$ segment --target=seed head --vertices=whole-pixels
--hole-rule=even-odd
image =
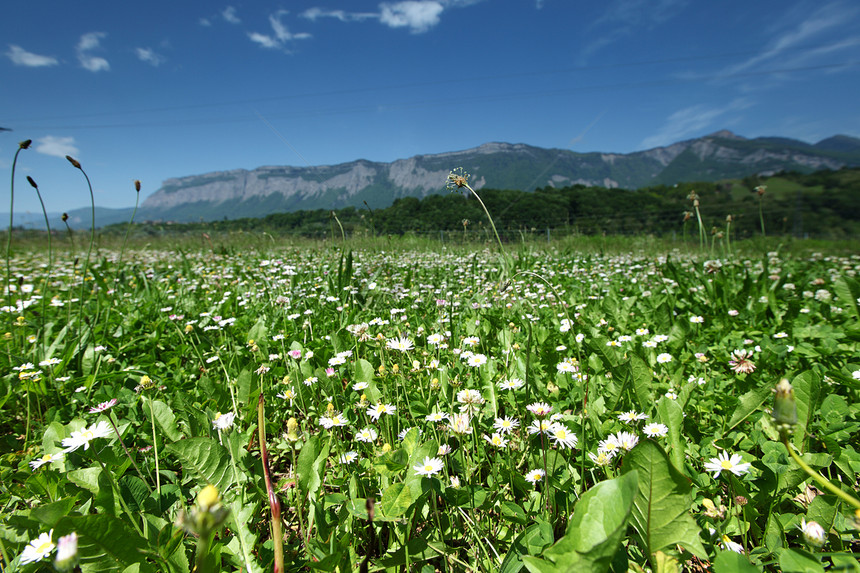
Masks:
[[[68,155],[65,155],[66,159],[76,168],[81,169],[81,165],[77,160],[72,157]]]
[[[68,218],[69,218],[68,214],[64,212],[61,218],[63,222],[67,222]]]
[[[32,178],[32,177],[28,175],[26,178],[30,185],[34,188],[38,190],[38,187],[36,183]]]
[[[447,177],[447,188],[450,190],[454,190],[466,187],[468,188],[468,181],[469,175],[461,166],[452,170]]]
[[[140,180],[135,180],[134,183],[135,190],[139,193],[141,189],[141,184]]]
[[[19,143],[19,149],[28,149],[33,141],[30,138]]]

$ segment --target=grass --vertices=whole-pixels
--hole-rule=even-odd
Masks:
[[[709,275],[699,258],[644,238],[587,244],[523,245],[511,250],[512,279],[499,290],[501,267],[492,247],[436,249],[427,241],[369,242],[348,252],[331,243],[285,247],[244,235],[240,243],[214,251],[190,242],[187,249],[142,248],[132,236],[124,255],[104,247],[93,250],[90,280],[83,281],[59,236],[54,242],[55,264],[44,291],[47,253],[17,243],[9,266],[20,281],[21,308],[5,341],[8,374],[2,378],[3,450],[0,468],[6,488],[0,499],[8,518],[0,532],[6,569],[15,571],[27,542],[52,529],[54,540],[76,531],[81,562],[109,569],[188,571],[194,560],[213,569],[270,569],[275,557],[258,437],[266,439],[274,493],[282,506],[284,568],[324,567],[423,570],[554,570],[571,562],[637,569],[667,558],[726,571],[724,549],[739,544],[752,568],[785,571],[798,559],[821,565],[849,560],[856,538],[852,507],[817,488],[786,452],[767,413],[772,389],[782,376],[793,382],[800,415],[790,441],[806,463],[850,495],[856,489],[858,389],[855,289],[859,261],[850,255],[756,254],[771,242],[732,245],[738,253]],[[33,470],[32,463],[64,451],[63,441],[112,415],[123,441],[112,433]],[[704,466],[721,452],[738,454],[749,470],[715,477]],[[803,541],[800,519],[822,524],[827,535],[823,552]],[[755,371],[737,375],[728,363],[737,348],[751,349]],[[650,480],[665,486],[671,509],[642,492]],[[217,487],[218,501],[203,508],[192,500],[208,483]],[[585,530],[613,525],[613,533],[589,550]],[[662,538],[645,519],[648,511],[672,516]],[[469,413],[466,431],[427,416]],[[200,556],[193,534],[207,523],[205,555]],[[535,402],[548,404],[555,420],[528,409]],[[506,434],[493,425],[506,417],[520,425]],[[561,429],[576,436],[575,448],[556,440]],[[377,404],[395,409],[375,419],[367,412]],[[648,418],[628,424],[618,416],[631,411]],[[644,433],[649,422],[665,426],[665,435]],[[21,388],[35,400],[27,419]],[[611,498],[622,514],[596,509]],[[116,549],[106,539],[117,534],[129,541]],[[89,413],[90,408],[116,398],[107,411]],[[299,423],[293,439],[286,437],[290,417]],[[220,430],[213,425],[219,414],[233,419]],[[358,439],[367,427],[377,435],[371,442]],[[36,440],[21,440],[27,422]],[[139,388],[144,375],[155,381],[149,389]],[[258,405],[266,403],[262,433]],[[598,454],[615,451],[606,464]]]

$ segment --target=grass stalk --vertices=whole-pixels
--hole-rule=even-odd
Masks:
[[[12,282],[11,273],[11,250],[13,227],[14,199],[14,193],[15,173],[18,156],[21,150],[28,149],[33,141],[28,139],[19,143],[19,146],[14,156],[11,171],[11,183],[9,223],[6,250],[6,282],[5,289],[7,296],[9,307],[14,306],[11,286]],[[12,313],[9,313],[9,331],[12,332]]]
[[[283,573],[283,539],[281,523],[281,507],[271,479],[266,441],[264,401],[264,396],[261,392],[258,402],[258,420],[259,444],[261,455],[261,459],[271,515],[271,529],[274,548],[274,564],[273,569],[274,573]]]

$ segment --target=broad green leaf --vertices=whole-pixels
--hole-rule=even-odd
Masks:
[[[795,395],[798,421],[795,427],[792,439],[793,443],[802,451],[802,445],[806,436],[807,424],[818,405],[820,390],[820,381],[818,376],[815,372],[808,370],[796,376],[791,382]]]
[[[713,563],[713,573],[758,573],[761,571],[751,563],[748,558],[733,551],[719,551]]]
[[[401,515],[406,512],[415,500],[411,488],[407,487],[401,482],[393,484],[387,488],[383,494],[381,503],[379,504],[379,508],[382,515],[386,517],[396,517]]]
[[[166,446],[165,451],[178,457],[182,464],[184,471],[190,472],[204,483],[214,485],[222,494],[234,483],[235,479],[227,450],[213,439],[206,437],[196,437],[175,442]]]
[[[839,306],[843,308],[847,314],[856,320],[860,319],[860,302],[857,301],[860,299],[860,281],[853,278],[839,277],[834,281],[833,286],[834,293],[837,297]]]
[[[145,509],[145,501],[150,497],[150,492],[144,482],[137,475],[126,475],[119,479],[119,487],[121,495],[131,510],[143,512]]]
[[[71,516],[61,519],[54,528],[54,539],[75,531],[79,537],[78,548],[81,559],[88,562],[97,560],[101,563],[111,564],[113,568],[122,567],[123,569],[134,564],[138,564],[141,572],[154,572],[154,568],[145,560],[146,552],[156,552],[156,548],[150,546],[134,529],[118,518],[103,514]]]
[[[683,470],[685,457],[685,446],[681,439],[681,432],[683,424],[683,412],[681,407],[676,401],[664,396],[657,402],[657,411],[661,421],[666,425],[668,429],[667,440],[669,448],[669,453],[671,461],[676,468]]]
[[[700,530],[690,512],[691,502],[690,481],[673,466],[660,446],[652,440],[644,439],[625,456],[621,470],[622,475],[635,470],[638,474],[638,491],[632,512],[631,522],[645,554],[650,556],[660,550],[679,544],[700,558],[708,558],[699,536]]]
[[[779,554],[779,564],[780,568],[783,573],[824,573],[824,568],[819,559],[814,555],[808,552],[801,550],[784,549]]]
[[[530,571],[563,571],[578,570],[596,572],[608,571],[615,554],[618,550],[627,530],[627,523],[638,491],[637,484],[637,472],[633,470],[618,478],[602,482],[588,490],[576,505],[574,514],[569,523],[565,536],[551,547],[543,552],[542,559],[531,557],[524,557],[523,562]],[[553,567],[546,567],[547,562],[552,563]]]
[[[729,422],[727,431],[731,430],[760,408],[764,402],[773,396],[773,386],[767,385],[752,390],[741,396]]]
[[[49,527],[53,527],[60,519],[68,514],[74,506],[77,500],[76,497],[68,497],[31,509],[29,515],[30,519],[37,521]]]
[[[251,532],[248,525],[252,520],[254,514],[258,507],[257,503],[250,503],[242,504],[238,497],[230,504],[231,514],[229,522],[230,528],[234,530],[234,536],[228,544],[228,549],[234,553],[245,571],[253,573],[261,573],[262,569],[253,556],[257,540],[256,535]]]
[[[178,427],[175,416],[171,408],[165,403],[159,400],[151,400],[145,396],[142,397],[145,403],[143,410],[148,419],[153,416],[158,427],[169,440],[173,442],[181,439],[181,434]]]
[[[303,444],[298,456],[297,465],[297,472],[298,484],[302,492],[307,492],[312,472],[314,471],[314,462],[318,456],[320,451],[320,439],[316,436],[310,436],[307,441]]]
[[[265,314],[262,314],[248,332],[248,340],[253,340],[261,346],[267,342],[268,338],[268,330],[266,326]]]

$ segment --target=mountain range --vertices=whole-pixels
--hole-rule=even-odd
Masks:
[[[187,222],[262,216],[275,212],[352,207],[384,208],[400,197],[419,197],[446,192],[446,177],[453,168],[461,167],[470,174],[470,183],[474,188],[513,189],[529,191],[545,186],[561,187],[579,184],[587,186],[632,189],[690,181],[712,181],[785,171],[806,172],[860,166],[860,139],[839,134],[813,144],[781,137],[746,138],[724,130],[705,136],[635,153],[579,153],[562,149],[547,149],[524,144],[488,143],[472,149],[412,157],[387,163],[361,159],[339,165],[306,167],[266,166],[251,170],[237,169],[168,179],[142,203],[135,220]],[[99,209],[95,217],[99,226],[130,220],[131,209]],[[89,227],[91,214],[88,208],[68,212],[73,227]]]

